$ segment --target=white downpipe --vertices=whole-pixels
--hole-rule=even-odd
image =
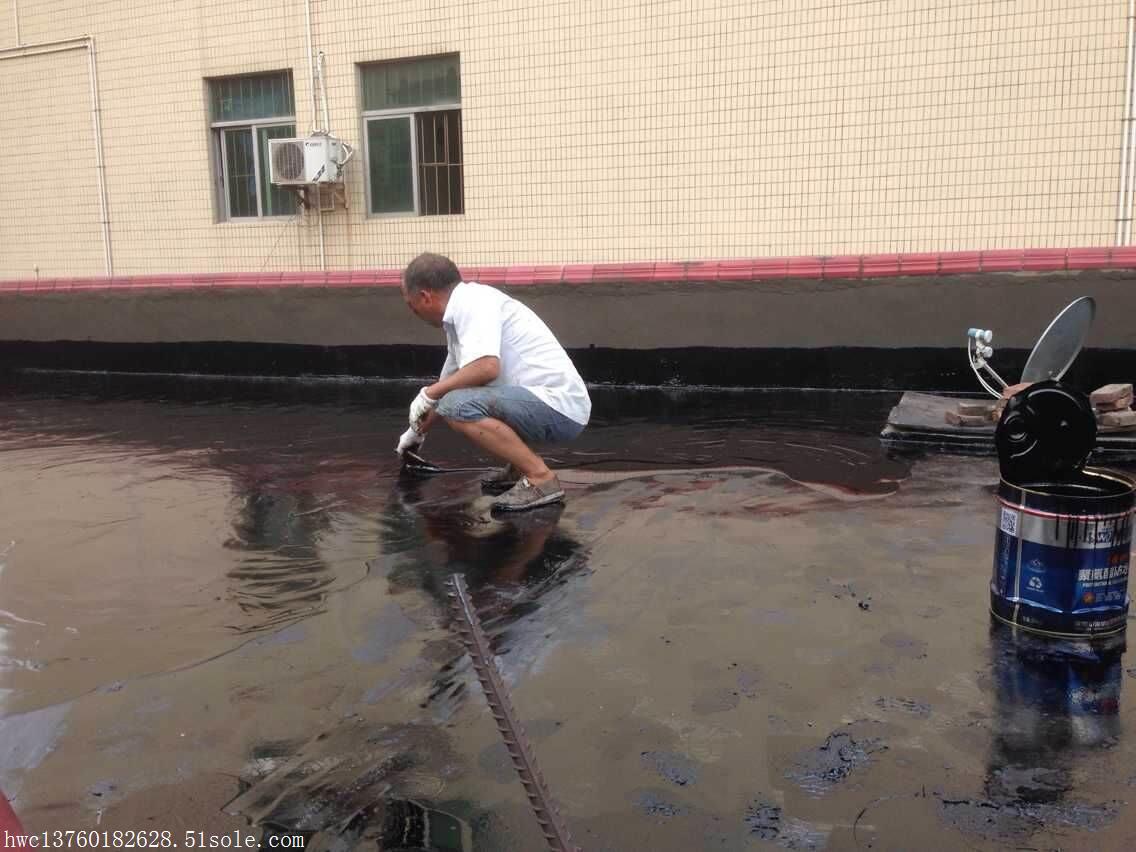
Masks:
[[[322,200],[318,186],[317,185],[316,192],[317,214],[319,234],[320,264],[320,270],[323,271],[327,270],[325,252],[324,228]]]
[[[320,101],[322,106],[323,122],[320,131],[324,133],[330,133],[330,125],[327,94],[326,81],[324,73],[324,52],[320,50],[317,56],[317,63],[316,67],[320,94]]]
[[[0,48],[0,60],[10,58],[21,58],[25,56],[30,56],[85,48],[89,37],[83,36],[26,44],[4,48]]]
[[[101,112],[95,43],[93,36],[85,35],[79,37],[49,41],[0,49],[0,61],[83,49],[87,50],[92,124],[95,145],[97,182],[100,208],[100,221],[103,237],[105,274],[110,278],[114,273],[110,225],[101,122]]]
[[[312,111],[312,119],[309,134],[314,132],[318,122],[318,118],[313,47],[313,34],[311,12],[311,0],[305,0],[306,43],[309,73],[310,94]]]
[[[1124,232],[1122,245],[1128,245],[1132,243],[1133,217],[1133,205],[1136,200],[1136,62],[1134,62],[1133,75],[1133,104],[1129,109],[1128,129],[1129,133],[1128,150],[1128,185],[1127,198],[1124,219]]]
[[[1131,230],[1131,216],[1134,166],[1133,159],[1133,146],[1136,141],[1136,122],[1134,118],[1134,98],[1136,91],[1134,84],[1134,58],[1136,58],[1136,0],[1129,0],[1129,7],[1127,23],[1125,110],[1124,121],[1122,125],[1122,140],[1120,176],[1116,222],[1116,245],[1125,245],[1129,241]]]
[[[13,0],[13,10],[15,30],[15,38],[17,46],[21,45],[20,22],[18,0]]]
[[[311,0],[305,0],[306,43],[309,71],[310,94],[312,109],[311,133],[315,130],[318,120],[318,107],[316,99],[316,89],[311,16]],[[319,236],[320,264],[320,271],[326,271],[326,259],[322,207],[317,195],[317,212]]]
[[[104,239],[104,257],[107,277],[113,276],[113,264],[109,212],[107,197],[101,116],[101,107],[98,82],[95,41],[93,36],[88,36],[87,40],[92,111],[92,123],[95,140],[98,185],[99,189],[101,221]]]

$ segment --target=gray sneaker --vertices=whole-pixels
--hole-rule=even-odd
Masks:
[[[503,468],[497,469],[492,474],[481,480],[482,492],[489,494],[501,494],[514,487],[521,477],[520,473],[512,464],[508,464]]]
[[[505,511],[522,511],[563,501],[564,492],[558,479],[555,475],[552,480],[542,485],[533,485],[526,477],[522,477],[511,489],[493,502],[493,508]]]

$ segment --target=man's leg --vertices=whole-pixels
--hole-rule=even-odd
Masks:
[[[576,437],[583,428],[557,412],[525,388],[506,386],[487,386],[452,391],[444,396],[435,410],[449,425],[487,453],[509,463],[500,482],[513,486],[494,502],[494,508],[513,511],[534,508],[563,500],[564,493],[556,476],[530,447],[530,443],[559,443]],[[519,476],[514,483],[509,483],[509,470]],[[482,486],[496,486],[498,480],[486,480]]]
[[[442,414],[450,428],[465,436],[481,449],[493,456],[511,464],[533,484],[540,485],[551,481],[554,475],[540,456],[536,455],[509,425],[500,420],[490,417],[477,420],[465,421],[454,418],[447,418]]]

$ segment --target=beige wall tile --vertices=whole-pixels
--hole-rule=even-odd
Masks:
[[[314,2],[312,6],[314,47],[324,51],[332,130],[361,151],[347,177],[350,208],[323,216],[325,262],[334,269],[401,265],[421,249],[444,250],[463,263],[573,262],[1106,244],[1113,239],[1123,101],[1126,22],[1124,4],[1079,0],[1002,3],[919,0],[892,2],[628,0]],[[98,45],[108,192],[116,268],[119,273],[319,268],[319,225],[316,216],[251,223],[216,222],[205,78],[226,74],[292,69],[299,129],[305,133],[313,120],[302,3],[244,2],[58,2],[21,5],[21,36],[26,43],[92,32]],[[85,56],[73,53],[0,61],[0,131],[28,141],[37,153],[35,180],[2,184],[0,277],[100,274],[102,255]],[[455,217],[367,218],[357,63],[453,51],[461,53],[467,213]],[[16,42],[11,15],[0,14],[0,47]]]

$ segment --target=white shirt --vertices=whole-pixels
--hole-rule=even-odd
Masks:
[[[591,401],[583,381],[566,352],[542,320],[527,306],[492,287],[471,282],[460,282],[452,289],[442,321],[447,340],[448,353],[440,378],[443,379],[477,359],[488,356],[498,357],[501,372],[489,386],[520,386],[572,421],[586,426],[590,418]]]

